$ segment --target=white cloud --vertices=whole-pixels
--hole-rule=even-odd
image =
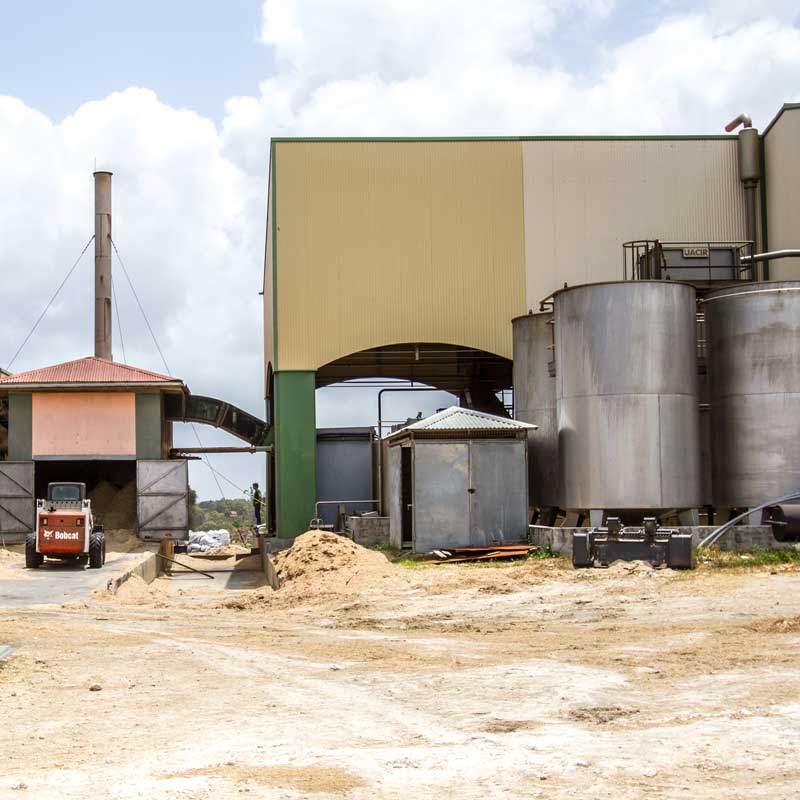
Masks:
[[[84,105],[58,125],[16,98],[0,97],[0,262],[3,273],[0,321],[0,363],[5,364],[58,281],[93,232],[91,171],[94,165],[114,170],[114,234],[173,371],[187,380],[194,391],[222,396],[258,414],[262,412],[260,297],[269,137],[276,135],[355,135],[718,132],[733,115],[746,110],[762,128],[783,101],[800,99],[800,39],[795,2],[715,2],[705,7],[667,0],[656,6],[662,15],[643,32],[613,46],[605,45],[602,31],[631,29],[640,6],[627,0],[513,0],[489,4],[475,0],[340,0],[265,0],[261,41],[272,50],[277,71],[263,82],[257,95],[230,98],[221,127],[194,112],[170,107],[146,89],[131,88]],[[14,369],[25,369],[91,352],[91,250]],[[116,274],[129,362],[156,369],[162,368],[118,267]],[[359,423],[344,413],[344,390],[332,390],[320,396],[321,420],[327,424]],[[251,461],[241,466],[237,482],[244,486],[255,467]],[[358,399],[346,408],[371,409],[375,401]],[[573,31],[580,32],[581,51],[568,49]],[[198,478],[203,493],[212,492],[209,480]]]
[[[280,73],[263,82],[258,105],[251,99],[230,102],[226,126],[234,128],[237,114],[246,106],[248,120],[274,133],[345,135],[495,133],[716,132],[743,107],[765,123],[782,100],[796,98],[800,81],[800,31],[792,25],[792,5],[781,0],[760,4],[756,15],[748,3],[714,4],[704,12],[675,13],[650,31],[609,51],[599,41],[588,56],[594,65],[588,76],[556,68],[539,56],[542,46],[578,20],[585,26],[611,15],[613,24],[624,26],[636,8],[616,10],[611,2],[448,2],[351,0],[335,4],[311,0],[266,0],[263,5],[262,41],[275,49]]]

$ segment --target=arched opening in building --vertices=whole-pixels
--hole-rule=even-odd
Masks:
[[[369,381],[384,379],[407,381],[412,384],[422,384],[454,394],[462,406],[503,416],[510,414],[502,395],[509,392],[512,386],[512,360],[496,354],[474,348],[442,343],[403,343],[371,348],[342,357],[317,369],[316,376],[316,388],[344,382]]]
[[[458,405],[502,416],[511,416],[512,361],[501,356],[472,348],[438,343],[406,343],[373,348],[348,355],[318,369],[316,375],[317,397],[317,495],[319,515],[327,524],[338,524],[337,511],[349,513],[373,510],[385,513],[387,494],[385,475],[386,449],[382,438],[393,430],[451,405]],[[343,503],[339,509],[335,500],[373,500],[369,503]]]

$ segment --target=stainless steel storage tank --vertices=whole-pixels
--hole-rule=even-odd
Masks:
[[[529,432],[529,503],[534,509],[556,509],[560,507],[559,490],[558,439],[555,377],[551,370],[551,363],[554,359],[553,342],[553,312],[530,314],[512,319],[513,352],[514,415],[517,420],[538,425],[538,429]]]
[[[564,289],[554,294],[557,404],[560,467],[564,505],[569,510],[660,511],[671,509],[695,509],[700,503],[700,452],[697,385],[696,324],[696,298],[693,286],[665,281],[632,281],[591,284]]]
[[[717,290],[705,298],[712,432],[713,496],[716,507],[749,508],[800,488],[800,281],[754,283]]]

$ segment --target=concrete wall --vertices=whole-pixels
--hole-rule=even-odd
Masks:
[[[769,250],[800,248],[800,104],[787,104],[764,133],[765,183],[767,202],[767,224]],[[775,280],[800,279],[800,259],[781,259],[770,261],[770,279]]]

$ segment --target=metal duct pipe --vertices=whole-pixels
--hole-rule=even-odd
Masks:
[[[735,118],[725,126],[725,131],[730,133],[734,130],[741,124],[745,128],[752,127],[752,120],[749,114],[743,113]]]
[[[113,361],[112,346],[112,302],[111,293],[112,289],[111,254],[111,172],[101,171],[94,173],[95,189],[95,317],[94,321],[95,335],[95,357]]]
[[[730,133],[740,125],[744,126],[738,135],[738,158],[739,176],[745,192],[745,211],[746,239],[753,243],[753,250],[757,249],[756,191],[761,175],[759,137],[757,129],[752,127],[752,121],[749,115],[742,113],[726,125],[725,130]]]
[[[754,261],[753,262],[765,261],[773,259],[800,257],[800,249],[784,249],[782,250],[773,251],[741,257],[741,261],[746,262]]]

